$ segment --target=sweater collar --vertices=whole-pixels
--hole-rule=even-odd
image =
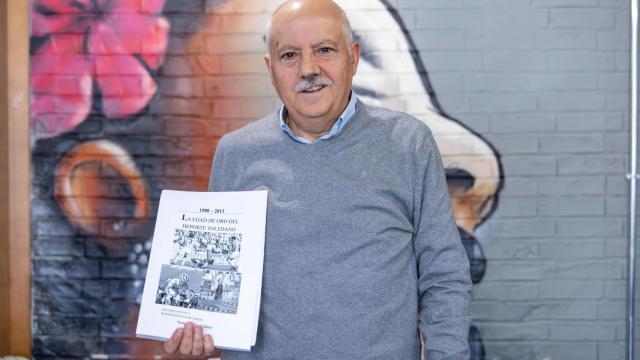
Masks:
[[[296,141],[305,144],[311,144],[332,138],[341,132],[345,125],[353,116],[356,110],[356,106],[358,102],[356,93],[352,90],[349,101],[347,106],[332,127],[329,132],[320,137],[314,141],[311,141],[299,136],[295,135],[285,121],[287,111],[284,105],[281,106],[278,113],[280,129]]]

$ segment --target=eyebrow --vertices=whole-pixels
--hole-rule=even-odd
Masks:
[[[316,48],[321,46],[324,45],[330,45],[334,47],[337,47],[337,43],[334,41],[329,39],[326,39],[322,40],[313,44],[312,43],[312,48]]]
[[[320,47],[324,45],[329,45],[335,47],[337,47],[337,43],[334,41],[329,39],[325,39],[320,41],[319,41],[311,45],[312,48],[315,48]],[[276,46],[276,52],[280,52],[288,50],[299,50],[300,48],[296,46],[290,45],[284,45],[280,47],[279,48],[277,43]]]
[[[284,51],[293,50],[299,50],[299,48],[295,46],[291,45],[284,45],[280,47],[279,48],[277,43],[276,46],[276,52],[279,53]]]

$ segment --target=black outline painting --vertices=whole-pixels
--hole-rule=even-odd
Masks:
[[[156,207],[161,189],[206,190],[212,156],[219,137],[275,109],[277,101],[261,62],[263,22],[280,1],[260,1],[258,10],[250,9],[251,1],[156,0],[140,2],[31,0],[32,29],[31,38],[31,92],[36,102],[32,111],[33,219],[34,356],[38,358],[85,358],[93,353],[137,358],[163,353],[159,346],[139,341],[132,336],[148,260]],[[362,42],[363,55],[353,88],[361,99],[411,113],[430,126],[441,151],[460,234],[470,260],[473,284],[481,283],[487,264],[481,245],[474,232],[494,214],[503,182],[503,171],[498,152],[483,136],[448,114],[438,100],[437,89],[432,86],[428,70],[417,47],[399,12],[386,0],[345,1],[345,11],[351,19],[356,39]],[[237,244],[198,248],[177,245],[174,261],[158,287],[158,300],[164,304],[231,313],[238,302],[233,289],[241,279],[230,275],[234,270],[233,246],[241,246],[238,238]],[[398,59],[385,57],[387,42],[367,34],[372,31],[386,31],[397,51],[390,56],[408,57],[407,67],[398,70],[392,63]],[[385,83],[402,70],[405,77],[418,83],[414,98]],[[473,360],[485,359],[480,331],[472,325],[469,336]],[[227,22],[239,27],[237,34],[221,27],[219,13],[248,15],[247,21]],[[167,297],[168,284],[183,274],[189,275],[187,282],[174,281],[185,293]],[[380,19],[362,19],[358,6],[377,9]],[[451,151],[465,148],[481,149],[481,154]],[[120,9],[128,15],[109,21]],[[376,20],[389,28],[376,30]],[[125,8],[135,3],[150,8]],[[420,115],[409,111],[420,107]],[[56,329],[45,324],[60,324]]]

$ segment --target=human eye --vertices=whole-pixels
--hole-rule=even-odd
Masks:
[[[280,59],[285,60],[291,60],[295,58],[296,54],[296,53],[292,51],[288,51],[280,55]]]
[[[317,53],[321,55],[328,55],[332,54],[335,50],[331,47],[325,46],[317,49]]]

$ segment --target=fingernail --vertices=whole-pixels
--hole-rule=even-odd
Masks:
[[[193,324],[191,322],[187,322],[186,324],[186,328],[188,329],[192,329],[193,328]]]
[[[174,331],[173,338],[174,340],[178,340],[182,335],[182,328],[179,328]]]

